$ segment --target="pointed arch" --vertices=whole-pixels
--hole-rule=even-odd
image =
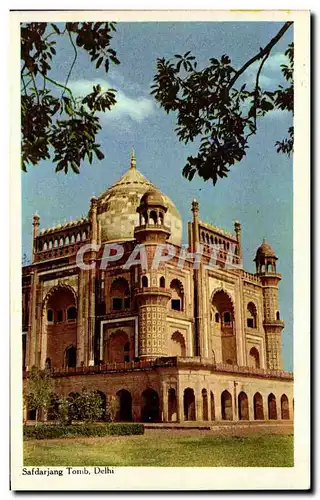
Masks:
[[[42,308],[42,310],[45,310],[50,299],[57,291],[63,290],[71,292],[73,296],[76,307],[77,305],[77,295],[74,289],[71,285],[65,284],[58,284],[50,289],[43,301]]]

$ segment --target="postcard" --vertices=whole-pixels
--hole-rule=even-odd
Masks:
[[[10,148],[11,198],[11,488],[16,491],[100,490],[104,491],[305,490],[310,488],[310,428],[309,233],[310,133],[309,118],[310,12],[300,11],[105,11],[11,11],[11,109]]]

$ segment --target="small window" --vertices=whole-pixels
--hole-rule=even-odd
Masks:
[[[164,277],[160,277],[160,283],[159,283],[161,288],[165,288],[165,279]]]
[[[113,298],[112,301],[112,309],[115,310],[121,310],[122,308],[122,299],[120,298]]]
[[[181,303],[179,299],[172,299],[171,302],[171,309],[178,311],[182,310],[181,309]]]
[[[276,313],[276,320],[280,320],[280,313],[278,310]]]
[[[70,368],[72,368],[76,367],[76,348],[73,346],[72,346],[68,348],[66,352],[66,366]]]
[[[130,307],[130,297],[125,297],[124,300],[124,307],[125,309],[129,309]]]
[[[216,313],[215,314],[215,322],[218,323],[220,322],[220,316],[218,312]]]
[[[254,319],[252,318],[247,318],[247,327],[250,328],[254,328]]]
[[[130,344],[131,343],[127,342],[124,347],[124,362],[129,362],[130,360],[130,356],[129,352],[130,350]]]
[[[148,287],[148,280],[147,276],[143,276],[142,279],[142,285],[143,289],[144,287]]]
[[[52,309],[48,309],[47,314],[47,321],[49,322],[53,322],[53,311]]]
[[[231,317],[230,312],[225,312],[224,315],[224,323],[231,323]]]
[[[63,312],[62,310],[58,310],[57,313],[57,322],[59,323],[63,321]]]
[[[69,321],[76,320],[77,318],[77,309],[74,307],[70,307],[67,311],[67,320]]]

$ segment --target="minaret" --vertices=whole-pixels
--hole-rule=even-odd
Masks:
[[[196,265],[193,270],[194,276],[194,310],[195,326],[194,349],[195,356],[201,356],[201,346],[202,340],[201,336],[202,328],[202,298],[201,275],[202,270],[200,263],[199,269]],[[199,204],[197,200],[193,198],[191,210],[193,214],[192,231],[192,252],[194,253],[200,250],[199,246],[200,242],[199,233]]]
[[[167,209],[160,193],[155,190],[150,190],[142,196],[137,212],[139,213],[139,226],[136,227],[134,233],[135,238],[140,245],[144,245],[147,256],[148,270],[143,270],[139,265],[139,285],[135,292],[138,307],[139,329],[139,357],[152,359],[158,357],[167,355],[167,344],[166,327],[167,305],[171,295],[171,291],[166,288],[166,262],[160,262],[157,267],[153,269],[152,265],[156,251],[159,245],[163,245],[162,252],[165,244],[171,233],[170,228],[164,225],[165,215]]]
[[[40,217],[37,212],[36,214],[33,215],[33,223],[32,221],[33,229],[33,246],[32,244],[33,252],[33,263],[35,260],[35,254],[37,250],[36,239],[38,235],[38,229],[40,225]]]
[[[278,295],[278,286],[281,279],[281,274],[277,273],[276,266],[277,258],[271,246],[264,240],[258,249],[254,260],[256,264],[256,273],[260,278],[263,288],[264,310],[264,321],[263,323],[266,336],[267,364],[268,368],[276,370],[282,369],[282,360],[281,333],[284,327],[284,323],[280,318]]]

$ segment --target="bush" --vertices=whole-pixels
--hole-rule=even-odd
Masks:
[[[24,426],[23,431],[24,438],[27,440],[32,439],[51,439],[73,437],[77,436],[92,437],[96,436],[101,437],[111,435],[139,435],[144,434],[144,425],[139,423],[122,423],[96,424],[92,423],[88,424],[81,423],[81,424],[66,425],[52,424],[48,425],[46,424],[42,424],[35,426]]]

